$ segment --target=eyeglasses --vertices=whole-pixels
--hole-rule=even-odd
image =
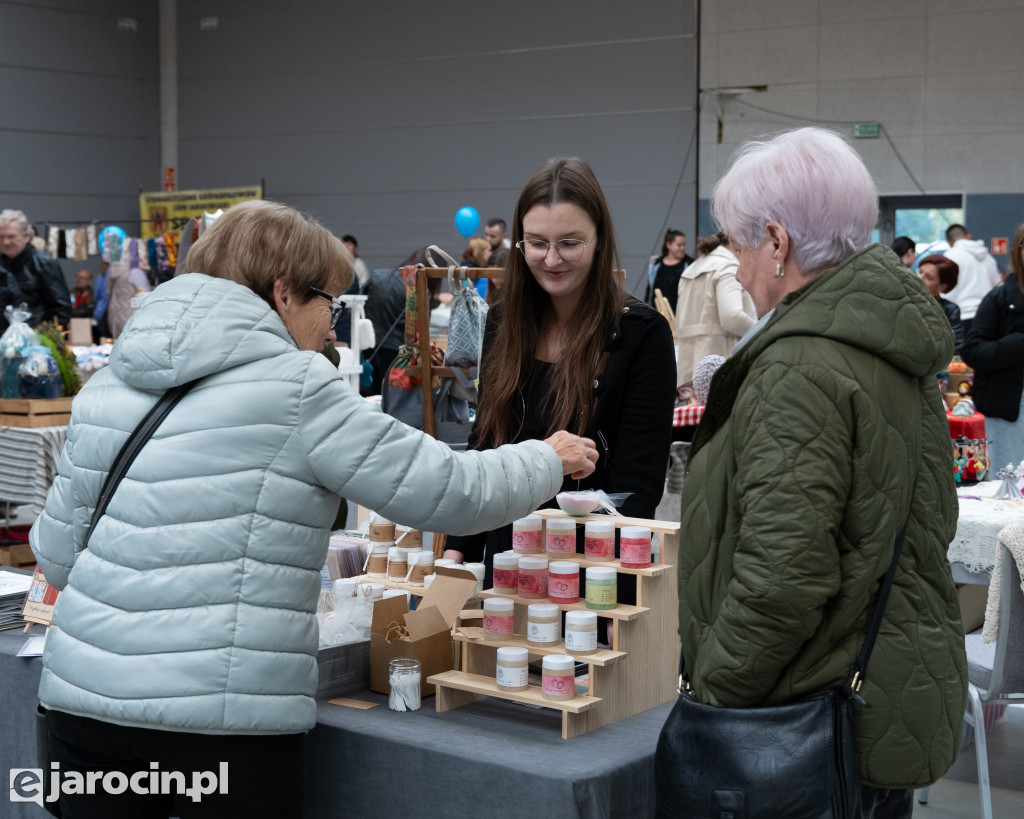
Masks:
[[[331,318],[330,329],[334,329],[342,315],[345,309],[346,305],[342,300],[341,296],[335,297],[324,291],[317,288],[311,287],[311,292],[328,300],[331,304]]]
[[[575,261],[581,258],[585,250],[596,240],[596,236],[591,241],[586,243],[578,239],[564,239],[553,242],[546,242],[539,240],[522,240],[515,245],[523,254],[528,261],[542,261],[548,254],[549,248],[553,247],[557,255],[564,261]]]

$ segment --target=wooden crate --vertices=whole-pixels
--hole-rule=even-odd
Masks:
[[[37,563],[35,557],[27,543],[17,542],[0,546],[0,565],[24,568],[28,568],[33,566]]]
[[[592,515],[581,518],[614,522],[618,529],[625,525],[645,525],[660,537],[660,562],[644,569],[624,569],[618,561],[589,561],[581,554],[566,556],[584,566],[612,567],[619,573],[637,576],[637,605],[619,605],[610,610],[595,611],[599,618],[607,621],[611,647],[592,654],[575,654],[577,660],[588,665],[587,692],[567,701],[546,700],[535,685],[523,692],[504,692],[494,682],[496,648],[503,646],[527,647],[532,660],[548,654],[565,654],[564,646],[534,647],[525,639],[526,611],[530,603],[547,602],[484,591],[482,597],[498,596],[515,602],[515,634],[503,640],[488,640],[475,637],[476,628],[455,636],[460,649],[459,669],[429,677],[437,692],[436,709],[440,713],[489,696],[561,711],[563,740],[572,738],[675,698],[680,640],[677,633],[678,605],[675,567],[678,554],[680,524],[661,521]],[[534,512],[544,518],[567,516],[558,509],[545,509]],[[558,605],[561,610],[586,610],[585,602]],[[474,615],[463,612],[462,620]]]
[[[26,427],[31,428],[65,425],[70,422],[72,400],[71,396],[54,399],[0,399],[0,426]]]

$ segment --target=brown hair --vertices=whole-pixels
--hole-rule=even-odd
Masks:
[[[1022,250],[1024,250],[1024,224],[1021,224],[1015,232],[1011,247],[1010,256],[1010,272],[1017,276],[1018,285],[1023,293],[1024,291],[1024,263],[1022,263]]]
[[[558,362],[551,367],[549,399],[545,408],[549,435],[560,428],[582,435],[592,415],[593,382],[604,366],[603,350],[612,332],[616,329],[626,299],[621,282],[613,273],[619,266],[612,221],[603,192],[588,164],[576,157],[552,159],[541,166],[521,191],[515,210],[512,228],[513,248],[523,237],[523,218],[533,207],[569,203],[581,208],[595,224],[597,232],[594,257],[588,280],[566,332],[567,343]],[[498,446],[514,440],[524,420],[520,392],[536,369],[536,351],[542,330],[551,313],[550,296],[539,286],[520,251],[509,252],[502,277],[500,304],[495,309],[503,316],[480,379],[486,385],[477,415],[478,438],[482,447]]]
[[[946,292],[948,293],[956,287],[959,277],[959,267],[957,263],[943,255],[939,254],[931,254],[918,261],[918,270],[925,264],[930,264],[936,267],[940,283],[947,286]]]
[[[277,279],[288,279],[302,303],[312,298],[310,287],[333,292],[345,292],[351,285],[353,277],[353,259],[341,241],[315,220],[287,205],[263,200],[252,200],[233,205],[208,228],[190,250],[182,267],[183,272],[194,272],[231,280],[248,287],[274,307],[273,286]]]

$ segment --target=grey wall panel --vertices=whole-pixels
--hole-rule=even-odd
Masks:
[[[695,226],[693,157],[681,168],[695,123],[695,4],[670,0],[633,4],[605,0],[560,3],[520,2],[492,14],[469,2],[293,2],[286,6],[261,2],[221,2],[215,10],[192,0],[179,1],[181,146],[180,185],[187,188],[248,184],[265,177],[268,195],[316,213],[332,230],[357,234],[362,255],[371,266],[394,264],[420,245],[435,241],[458,253],[466,242],[453,228],[454,212],[464,204],[510,220],[517,194],[532,172],[549,156],[576,154],[590,161],[608,196],[631,281],[639,281],[665,224],[692,232]],[[216,31],[199,32],[200,16],[218,14]],[[683,184],[670,208],[681,175]]]
[[[71,2],[0,2],[0,30],[4,31],[2,63],[36,69],[101,76],[152,76],[156,70],[157,0],[82,0]],[[119,16],[137,20],[137,32],[119,31],[117,23]]]
[[[151,189],[159,186],[157,0],[32,0],[14,3],[0,2],[0,32],[3,36],[0,81],[5,93],[0,113],[0,154],[6,159],[0,171],[0,207],[22,209],[35,224],[99,220],[115,222],[137,232],[139,188]],[[78,267],[99,268],[97,259],[84,263],[62,260],[69,283]],[[133,17],[138,23],[136,32],[118,31],[118,17]]]
[[[5,67],[0,67],[0,87],[4,88],[5,105],[0,106],[0,129],[24,133],[44,132],[71,135],[103,135],[119,139],[144,137],[156,140],[156,126],[159,121],[158,101],[153,92],[155,86],[151,80],[126,77],[98,77],[90,75]]]

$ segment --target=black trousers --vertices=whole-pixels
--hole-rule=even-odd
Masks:
[[[177,815],[183,819],[223,819],[233,817],[301,817],[303,808],[305,734],[271,735],[210,735],[127,727],[51,710],[46,716],[50,738],[52,762],[58,762],[66,791],[70,772],[79,772],[86,782],[88,772],[122,772],[124,777],[111,778],[115,791],[135,774],[134,782],[145,788],[159,783],[154,774],[182,773],[181,784],[168,776],[171,791],[193,789],[191,794],[157,795],[135,793],[133,787],[125,787],[122,793],[107,793],[95,778],[94,794],[61,794],[60,803],[63,819],[154,819]],[[222,762],[227,764],[228,781],[225,793],[200,793],[197,784],[208,790],[212,780],[200,776],[208,771],[217,776],[223,771]]]

